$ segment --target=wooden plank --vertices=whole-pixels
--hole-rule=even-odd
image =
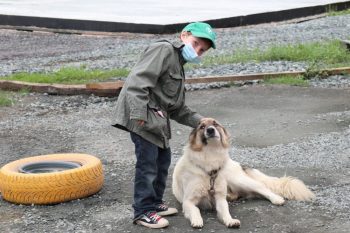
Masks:
[[[269,77],[273,77],[285,75],[295,76],[304,74],[304,72],[300,71],[301,72],[297,71],[293,72],[284,72],[272,73],[252,74],[238,75],[216,76],[211,76],[195,78],[188,78],[184,81],[188,84],[201,83],[219,82],[238,81],[253,80],[260,79],[264,79]],[[124,83],[123,81],[115,81],[117,82],[113,82],[91,83],[85,85],[89,89],[121,89]]]
[[[10,90],[17,91],[22,89],[26,89],[34,92],[64,95],[89,94],[94,94],[100,96],[117,96],[124,84],[124,81],[119,80],[114,82],[91,83],[87,84],[77,85],[57,84],[53,84],[33,83],[16,81],[4,80],[0,80],[0,89],[5,90]],[[199,83],[222,82],[241,81],[254,80],[279,77],[284,75],[293,76],[303,75],[307,72],[303,71],[294,71],[290,72],[284,72],[268,73],[254,74],[236,75],[216,76],[212,76],[197,78],[189,78],[185,80],[186,83],[191,84]],[[350,74],[350,67],[345,67],[341,68],[326,69],[319,72],[321,73],[325,73],[329,75],[343,74],[346,73]]]
[[[90,83],[86,84],[86,88],[89,89],[93,90],[94,89],[121,89],[124,84],[124,81],[118,81],[114,82],[110,82],[96,83]]]
[[[342,67],[344,68],[340,68],[326,69],[322,71],[327,72],[327,74],[332,75],[343,74],[348,73],[346,74],[350,74],[350,67]]]
[[[218,76],[211,76],[199,78],[190,78],[186,79],[186,83],[190,84],[199,83],[221,82],[242,81],[253,80],[270,78],[277,77],[285,75],[296,76],[301,75],[305,72],[280,72],[278,73],[268,73],[254,74],[238,75]]]
[[[296,76],[303,75],[307,72],[303,71],[288,71],[286,72],[278,72],[270,73],[252,74],[236,75],[216,76],[212,76],[196,78],[188,78],[184,81],[188,84],[204,83],[217,82],[228,82],[239,81],[256,80],[270,78],[276,78],[282,76]],[[87,89],[92,90],[105,90],[107,94],[109,89],[111,91],[116,90],[119,92],[122,87],[124,83],[123,81],[115,81],[117,82],[112,82],[94,83],[86,84]],[[341,68],[325,69],[320,72],[325,72],[330,75],[341,74],[346,73],[350,73],[350,67],[345,67]]]
[[[0,80],[0,89],[5,90],[17,91],[22,90],[24,89],[32,92],[45,93],[63,95],[65,95],[86,94],[86,90],[85,85],[76,85],[54,84],[33,83],[17,81],[4,80]]]

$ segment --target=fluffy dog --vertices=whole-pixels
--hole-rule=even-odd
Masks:
[[[266,198],[276,205],[281,205],[285,202],[284,198],[290,199],[310,201],[316,196],[305,186],[303,182],[295,178],[289,177],[284,177],[280,178],[268,176],[255,169],[244,168],[238,163],[230,159],[229,154],[229,136],[224,127],[211,118],[204,118],[197,127],[190,133],[189,143],[185,146],[183,155],[179,160],[174,168],[172,188],[173,193],[182,206],[185,217],[189,219],[192,227],[199,228],[203,227],[203,220],[200,213],[200,208],[215,208],[220,221],[228,227],[239,227],[241,222],[237,219],[233,219],[230,214],[227,200],[234,200],[240,197],[249,197],[260,196]]]

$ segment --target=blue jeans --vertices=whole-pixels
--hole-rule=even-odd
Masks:
[[[134,187],[134,202],[133,206],[134,210],[134,219],[136,219],[145,212],[155,210],[155,205],[162,203],[163,194],[165,190],[168,171],[171,161],[171,152],[170,148],[163,149],[144,139],[138,135],[131,132],[131,138],[135,146],[136,161]]]

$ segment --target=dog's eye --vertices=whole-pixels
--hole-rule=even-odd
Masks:
[[[200,129],[204,129],[205,127],[205,125],[201,125],[200,128]]]
[[[214,125],[215,127],[220,125],[218,123],[214,121],[213,123],[213,127]]]

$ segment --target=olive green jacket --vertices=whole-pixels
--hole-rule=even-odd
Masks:
[[[118,98],[115,117],[115,124],[114,126],[137,134],[161,148],[168,148],[171,135],[170,118],[180,123],[194,128],[197,126],[202,116],[191,110],[185,103],[185,76],[183,66],[185,62],[181,54],[182,44],[178,44],[163,40],[152,44],[142,53],[140,58],[126,80]],[[162,111],[164,118],[156,113],[157,110]],[[139,125],[138,120],[146,121],[144,125]]]

